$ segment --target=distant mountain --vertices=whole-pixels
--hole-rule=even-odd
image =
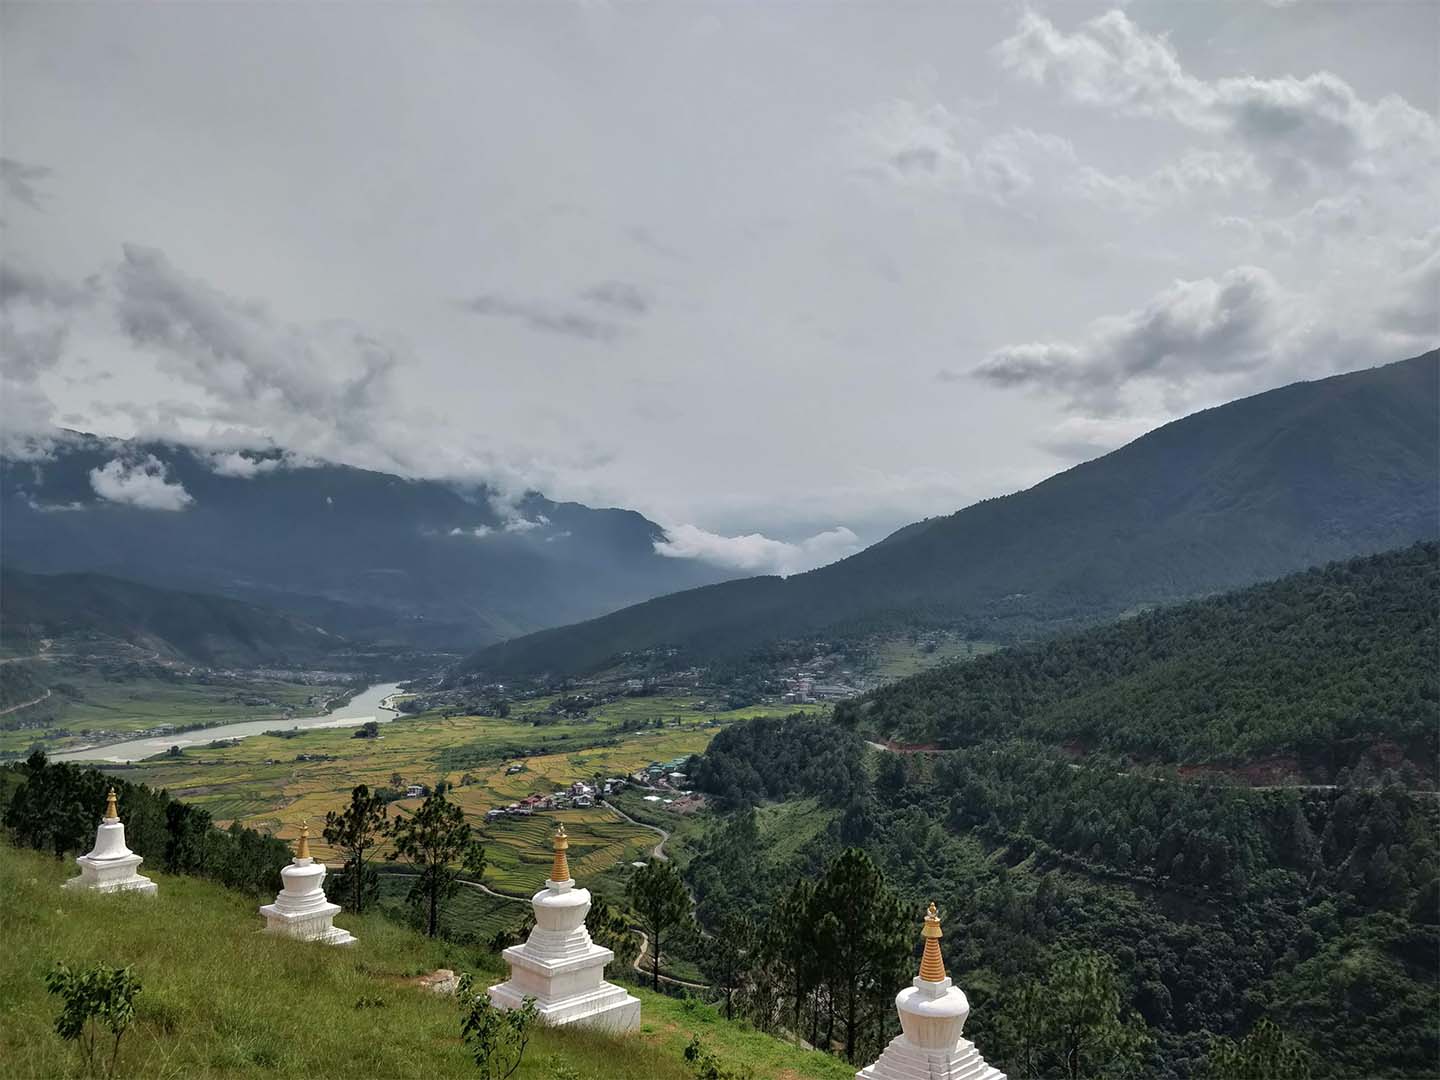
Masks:
[[[317,664],[350,644],[346,640],[290,614],[226,598],[157,588],[96,574],[33,575],[8,568],[0,572],[0,641],[11,653],[33,652],[42,639],[123,643],[154,654],[155,658],[190,660],[203,665],[249,667],[273,664]]]
[[[1393,548],[1440,535],[1440,350],[1407,361],[1273,390],[1172,422],[1101,458],[1079,465],[1025,491],[912,525],[849,559],[792,578],[749,578],[663,597],[582,624],[538,633],[479,651],[460,670],[511,673],[591,670],[624,653],[670,646],[697,660],[741,655],[773,639],[814,635],[837,636],[898,626],[949,625],[1002,641],[1022,639],[1084,625],[1148,605],[1165,604],[1242,586],[1336,559]]]
[[[295,467],[277,454],[213,455],[171,444],[129,442],[76,434],[43,461],[0,460],[0,560],[30,572],[97,572],[164,587],[215,593],[294,611],[332,631],[370,639],[439,647],[469,647],[593,616],[660,594],[724,579],[727,573],[696,562],[657,555],[653,543],[665,535],[659,525],[634,512],[555,502],[533,493],[511,505],[484,486],[466,487],[326,464]]]
[[[1394,764],[1407,758],[1432,780],[1440,744],[1440,678],[1436,663],[1440,617],[1440,544],[1426,543],[1393,552],[1341,562],[1228,594],[1150,613],[1049,642],[1011,649],[907,678],[837,708],[836,718],[905,743],[955,747],[1015,736],[1151,761],[1242,765],[1284,757],[1326,781],[1372,752]]]

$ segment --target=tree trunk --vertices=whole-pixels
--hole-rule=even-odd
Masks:
[[[437,936],[438,922],[438,900],[439,882],[438,877],[432,877],[429,892],[429,919],[428,936],[433,937]]]
[[[847,987],[846,1014],[846,1059],[853,1064],[855,1058],[856,1040],[856,1026],[857,996],[858,988],[855,981],[851,981]]]

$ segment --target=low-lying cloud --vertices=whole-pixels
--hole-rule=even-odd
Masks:
[[[757,533],[727,537],[692,525],[682,524],[666,528],[666,539],[655,542],[654,549],[660,555],[673,558],[691,558],[722,567],[757,574],[778,574],[782,576],[799,573],[822,566],[855,553],[863,546],[854,531],[842,526],[816,534],[797,543],[776,540]]]
[[[195,501],[180,482],[169,480],[165,464],[152,455],[148,455],[138,462],[128,462],[118,458],[90,471],[91,486],[97,495],[107,501],[135,506],[144,509],[164,511],[181,511]]]

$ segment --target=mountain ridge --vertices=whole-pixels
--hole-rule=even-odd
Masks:
[[[1440,455],[1440,349],[1393,364],[1282,387],[1174,420],[1114,451],[1061,472],[1024,491],[980,502],[949,515],[902,528],[884,541],[829,566],[788,578],[746,578],[661,597],[578,625],[549,630],[481,649],[459,671],[513,674],[590,671],[625,653],[673,647],[694,660],[739,655],[775,638],[850,632],[874,626],[955,624],[997,639],[1016,640],[1084,625],[1133,609],[1225,591],[1340,558],[1394,548],[1440,534],[1435,462]]]
[[[731,576],[710,565],[660,556],[654,548],[664,529],[635,511],[553,501],[534,491],[511,500],[487,485],[412,479],[343,465],[295,462],[277,451],[214,453],[173,443],[116,440],[81,434],[66,437],[43,460],[0,459],[0,504],[6,517],[0,549],[5,564],[36,573],[96,572],[161,587],[206,592],[291,610],[335,632],[410,645],[468,648],[539,628],[587,618],[649,597]],[[97,490],[106,470],[131,488],[108,486],[109,500]]]
[[[354,643],[289,613],[219,596],[159,588],[93,573],[34,575],[8,567],[0,571],[0,641],[14,652],[27,642],[78,635],[109,639],[153,651],[157,658],[186,660],[205,665],[226,666],[314,663]]]

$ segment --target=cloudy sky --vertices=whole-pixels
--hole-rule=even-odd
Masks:
[[[671,552],[760,570],[825,562],[906,522],[1025,486],[1176,416],[1263,388],[1408,357],[1437,343],[1440,3],[1256,3],[558,3],[3,6],[2,275],[5,436],[58,425],[115,435],[165,435],[219,449],[274,443],[307,455],[421,476],[464,476],[647,513],[670,528]]]

